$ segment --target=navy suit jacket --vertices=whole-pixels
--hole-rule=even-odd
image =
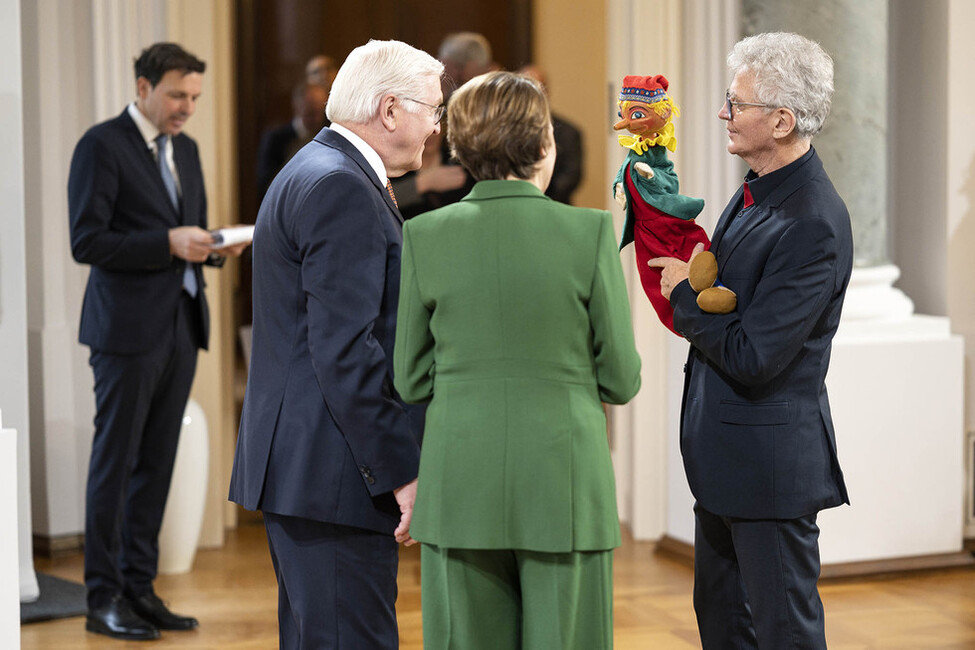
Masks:
[[[800,517],[849,501],[838,459],[825,381],[833,338],[839,323],[842,304],[852,267],[852,234],[848,212],[814,151],[763,200],[754,207],[747,223],[729,238],[722,237],[733,211],[741,204],[742,190],[736,194],[720,218],[711,249],[716,254],[721,282],[738,294],[737,310],[727,315],[704,314],[696,305],[694,292],[685,280],[672,293],[675,329],[690,341],[681,417],[681,449],[689,485],[699,504],[714,514],[755,519]]]
[[[392,385],[392,357],[399,294],[402,220],[385,187],[359,151],[342,136],[326,127],[291,159],[273,181],[258,213],[254,237],[253,328],[252,357],[230,489],[230,499],[247,508],[392,533],[400,518],[392,491],[418,476],[419,436]]]
[[[168,230],[183,225],[207,228],[207,207],[203,177],[196,143],[183,133],[172,138],[173,154],[181,189],[181,210],[174,209],[164,185],[154,156],[127,111],[88,130],[77,144],[71,161],[68,188],[71,246],[74,260],[91,266],[82,309],[79,340],[93,349],[114,354],[141,354],[155,348],[173,335],[182,286],[185,261],[169,254]],[[200,265],[195,266],[199,290],[197,304],[202,332],[201,346],[207,348],[209,317]]]

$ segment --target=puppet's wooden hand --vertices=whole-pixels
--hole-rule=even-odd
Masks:
[[[634,164],[635,169],[640,176],[645,179],[651,179],[654,177],[654,173],[651,167],[646,163],[641,161]]]
[[[621,183],[615,184],[615,200],[625,211],[627,203],[625,193],[622,187]]]

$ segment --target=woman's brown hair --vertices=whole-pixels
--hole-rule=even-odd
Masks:
[[[453,93],[448,106],[448,140],[452,153],[476,180],[496,180],[514,176],[523,180],[531,177],[537,164],[542,157],[542,147],[555,145],[547,141],[550,118],[548,100],[538,83],[523,75],[497,70],[475,77]]]

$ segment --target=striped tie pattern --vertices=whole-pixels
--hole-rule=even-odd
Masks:
[[[168,165],[166,152],[169,141],[167,134],[161,134],[156,138],[158,162],[160,173],[171,202],[176,211],[180,212],[178,194],[175,179]],[[191,297],[195,298],[198,292],[198,287],[194,264],[187,261],[185,265],[183,277],[183,287]]]

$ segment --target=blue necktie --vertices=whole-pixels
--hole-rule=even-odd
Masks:
[[[156,139],[158,160],[160,172],[164,185],[174,208],[179,213],[179,202],[176,183],[166,159],[166,149],[169,138],[166,134],[160,134]],[[196,297],[198,290],[197,280],[193,263],[187,261],[184,269],[183,280],[183,287],[191,297]]]

